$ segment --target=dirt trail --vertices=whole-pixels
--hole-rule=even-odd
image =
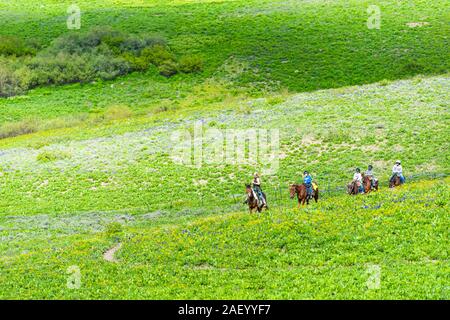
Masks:
[[[108,250],[103,254],[103,258],[108,261],[111,262],[117,262],[117,260],[114,256],[115,253],[121,248],[122,244],[123,243],[118,243],[113,247]]]

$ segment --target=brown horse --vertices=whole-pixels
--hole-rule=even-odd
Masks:
[[[298,202],[298,206],[299,208],[301,203],[302,207],[305,203],[309,206],[309,198],[307,195],[307,187],[303,184],[292,184],[294,185],[290,185],[289,192],[290,190],[290,198],[293,199],[295,195],[296,194],[297,194]],[[318,186],[315,191],[313,187],[313,191],[312,196],[317,204],[319,197],[319,191]]]
[[[262,194],[265,200],[266,204],[262,204],[258,205],[258,200],[255,196],[252,187],[251,189],[251,185],[247,184],[246,186],[246,190],[247,198],[244,203],[244,204],[248,204],[250,213],[252,213],[255,208],[258,212],[261,212],[263,208],[267,208],[265,209],[268,210],[266,194],[263,191]]]
[[[363,173],[363,183],[364,191],[366,194],[372,191],[372,188],[371,179],[375,179],[373,177],[365,176]],[[373,189],[378,191],[378,180],[375,180],[374,183]]]
[[[355,195],[359,194],[359,190],[358,185],[356,181],[353,181],[347,185],[347,191],[349,195]]]
[[[390,179],[389,184],[389,188],[393,188],[398,186],[401,185],[401,180],[399,176],[398,175],[394,175],[396,176],[392,178],[394,179]]]

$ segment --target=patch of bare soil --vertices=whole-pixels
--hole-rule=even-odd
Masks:
[[[103,258],[107,261],[112,262],[117,262],[117,260],[114,256],[115,253],[121,248],[122,244],[123,243],[118,243],[113,247],[108,250],[103,254]]]

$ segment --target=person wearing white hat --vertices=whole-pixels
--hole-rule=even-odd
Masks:
[[[394,165],[392,171],[392,175],[390,181],[394,181],[393,180],[397,175],[398,177],[399,175],[401,184],[403,184],[405,181],[405,179],[403,175],[402,170],[401,161],[399,160],[397,160]]]

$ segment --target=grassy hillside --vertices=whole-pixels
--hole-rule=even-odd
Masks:
[[[448,47],[448,19],[449,5],[447,1],[411,1],[405,2],[377,1],[381,11],[381,29],[368,29],[366,23],[369,16],[367,9],[372,2],[364,1],[191,1],[78,1],[82,14],[82,30],[72,31],[66,29],[67,9],[72,1],[43,1],[37,11],[33,1],[21,0],[1,4],[1,35],[15,35],[35,41],[45,46],[58,36],[72,32],[86,32],[94,26],[107,26],[130,33],[158,35],[165,38],[177,54],[200,54],[205,60],[205,72],[199,76],[178,76],[168,80],[148,74],[133,75],[113,83],[45,89],[37,89],[27,97],[0,101],[0,122],[15,121],[30,117],[47,118],[102,109],[113,103],[125,104],[136,110],[154,109],[168,99],[175,103],[182,100],[185,95],[193,92],[197,84],[212,77],[217,81],[225,80],[220,70],[231,68],[234,78],[233,91],[243,87],[243,91],[250,95],[262,95],[267,91],[277,91],[284,87],[294,92],[370,83],[386,79],[390,80],[408,77],[418,74],[439,74],[449,70]],[[410,23],[423,22],[421,26],[411,27]]]
[[[230,213],[202,218],[149,215],[119,215],[85,214],[53,217],[45,216],[2,218],[3,232],[9,243],[2,243],[0,290],[2,298],[60,298],[201,299],[221,298],[234,299],[392,299],[405,298],[448,299],[448,249],[448,181],[440,181],[427,181],[408,185],[398,190],[385,190],[367,197],[333,197],[305,210],[294,210],[291,206],[259,215],[243,213]],[[66,288],[69,275],[66,270],[71,266],[77,266],[81,273],[81,287],[77,290]],[[122,247],[116,254],[117,262],[104,261],[102,254],[120,241]],[[371,287],[371,270],[378,270],[380,278],[379,287]],[[116,228],[111,221],[119,221],[124,227]]]
[[[106,26],[134,35],[163,38],[177,57],[196,54],[204,60],[203,72],[163,77],[153,68],[111,80],[60,86],[42,86],[20,96],[0,99],[0,172],[0,298],[153,298],[319,299],[370,298],[449,299],[448,225],[450,121],[449,112],[448,1],[378,1],[381,12],[381,30],[366,28],[368,1],[319,1],[237,0],[77,1],[82,10],[82,30],[73,32],[66,29],[67,8],[71,1],[41,1],[38,9],[32,0],[0,2],[0,36],[18,36],[44,49],[63,34],[88,32],[91,28]],[[278,131],[280,149],[272,154],[280,163],[274,172],[261,176],[271,210],[260,215],[249,214],[243,203],[245,185],[256,171],[263,172],[272,162],[265,158],[238,163],[214,162],[205,154],[199,167],[174,161],[174,131],[189,135],[214,129],[222,133],[251,128]],[[310,170],[321,191],[320,203],[298,210],[288,196],[288,184],[300,181],[303,170]],[[356,167],[364,169],[371,163],[380,182],[380,192],[350,198],[344,190]],[[394,191],[386,188],[394,160],[401,159],[408,184]],[[81,271],[81,288],[70,290],[71,266]],[[370,289],[367,284],[373,270],[381,271],[380,289]],[[104,261],[103,253],[121,243],[115,262]],[[252,145],[242,151],[252,152]]]
[[[192,133],[196,121],[203,121],[203,131],[212,128],[223,130],[248,128],[250,123],[260,128],[277,129],[280,135],[279,168],[273,175],[263,176],[264,187],[272,203],[282,206],[287,196],[287,183],[298,181],[303,170],[309,170],[322,189],[332,189],[345,186],[351,178],[356,167],[364,168],[371,162],[382,187],[386,186],[393,162],[398,158],[402,159],[406,177],[419,178],[423,175],[448,175],[448,138],[449,134],[448,101],[448,76],[429,78],[419,78],[411,80],[321,91],[290,96],[270,96],[256,100],[229,100],[227,104],[219,102],[199,107],[159,113],[151,116],[112,121],[105,125],[53,130],[0,141],[2,148],[0,206],[3,213],[27,215],[40,213],[57,214],[83,211],[130,210],[136,212],[161,210],[170,211],[207,211],[217,207],[223,211],[236,209],[242,198],[244,183],[249,182],[254,171],[261,171],[269,165],[263,156],[254,164],[249,161],[234,164],[218,163],[208,164],[206,153],[201,168],[181,164],[173,160],[173,144],[170,139],[174,131],[184,129]],[[209,96],[206,88],[203,95]]]
[[[448,152],[442,152],[442,146],[448,145],[448,120],[444,102],[448,100],[447,77],[436,77],[300,94],[289,97],[275,97],[251,102],[243,112],[241,104],[225,110],[222,105],[194,110],[164,113],[151,117],[114,121],[105,126],[54,130],[2,141],[2,156],[0,233],[4,241],[0,246],[2,268],[0,290],[3,298],[283,298],[417,298],[448,299],[448,178],[421,182],[427,175],[448,176]],[[282,128],[280,169],[275,175],[262,177],[272,210],[261,215],[249,215],[243,205],[243,183],[249,181],[254,166],[206,165],[199,169],[173,164],[165,147],[170,131],[180,126],[189,129],[196,119],[205,119],[205,126],[240,128],[250,120],[269,128]],[[304,168],[310,169],[324,192],[319,203],[298,211],[294,200],[288,200],[287,183],[297,179]],[[355,165],[362,165],[373,162],[381,183],[381,193],[351,198],[341,189],[350,178]],[[408,184],[398,190],[389,190],[386,185],[391,164],[394,158],[403,158]],[[80,267],[82,286],[77,290],[68,289],[66,284],[72,273],[70,266]],[[367,283],[373,265],[381,270],[381,289],[368,290]],[[104,261],[102,254],[118,242],[122,243],[117,263]],[[416,118],[435,125],[432,131],[416,122]],[[348,131],[356,121],[358,134],[353,135]]]

